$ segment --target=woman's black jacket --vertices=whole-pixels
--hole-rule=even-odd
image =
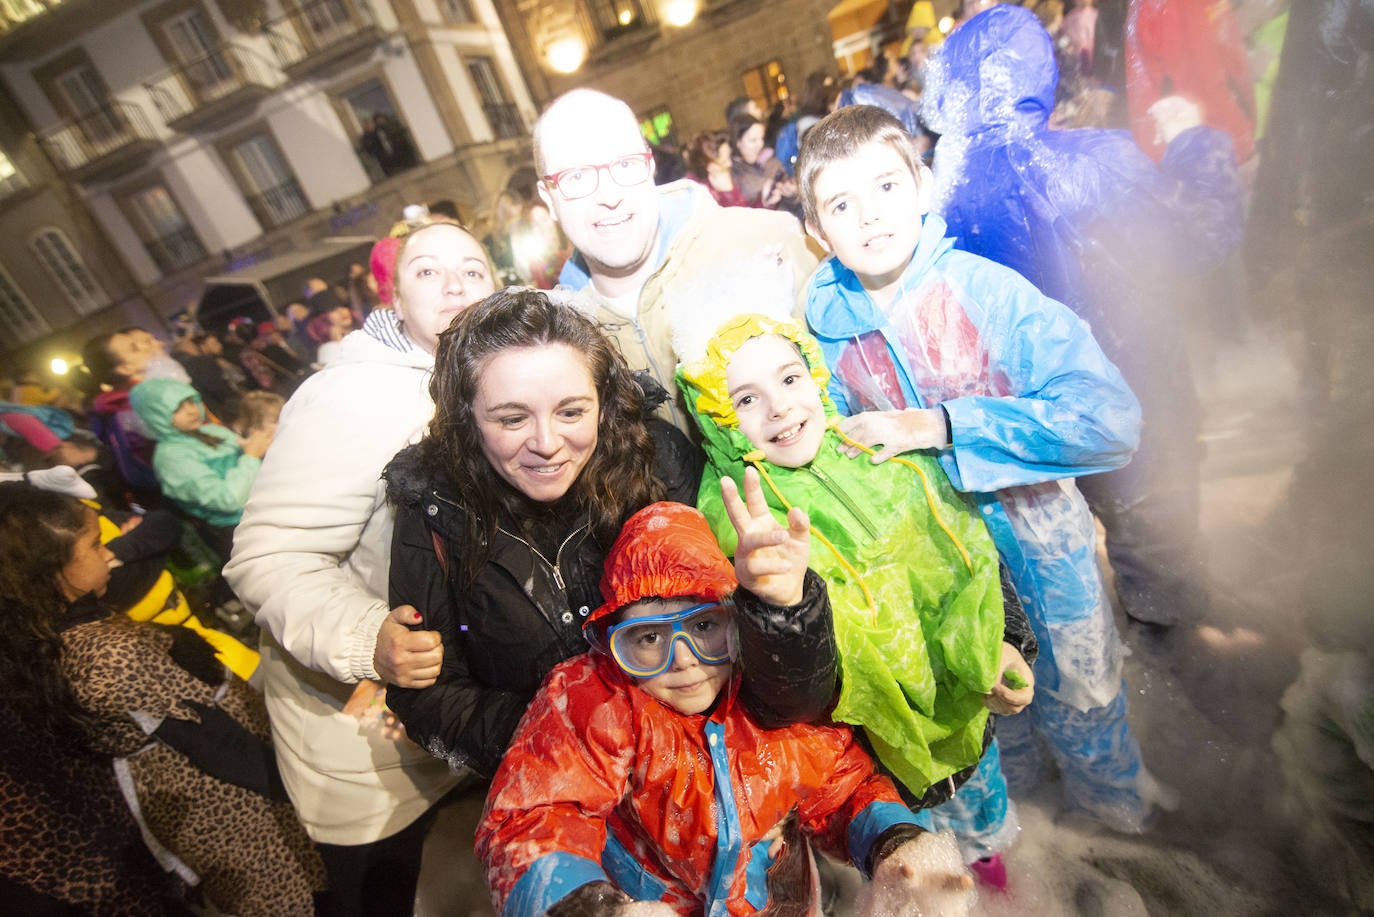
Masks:
[[[420,466],[418,446],[400,452],[386,470],[389,498],[397,508],[390,576],[390,605],[414,605],[424,618],[417,627],[440,632],[445,656],[437,684],[423,689],[388,688],[388,704],[405,725],[410,738],[456,768],[465,766],[488,778],[493,774],[523,713],[545,676],[558,662],[589,649],[581,631],[588,614],[603,602],[598,588],[607,546],[599,543],[583,519],[543,519],[536,546],[558,569],[540,560],[526,543],[527,533],[512,519],[503,519],[490,549],[490,558],[468,587],[460,585],[458,552],[467,516],[441,477]],[[737,613],[745,677],[740,696],[764,725],[779,725],[826,711],[834,692],[838,665],[829,606],[821,579],[808,571],[807,600],[792,608],[772,608],[740,590]],[[699,463],[692,474],[674,470],[668,496],[681,502],[694,502]],[[666,443],[658,452],[680,459],[676,443]]]

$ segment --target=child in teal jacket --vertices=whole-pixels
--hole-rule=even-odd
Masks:
[[[173,379],[157,378],[138,383],[129,393],[132,406],[157,442],[152,463],[163,493],[191,515],[203,521],[211,530],[212,539],[221,542],[210,546],[226,552],[272,436],[271,429],[257,431],[242,440],[231,430],[207,422],[201,397],[191,386]]]

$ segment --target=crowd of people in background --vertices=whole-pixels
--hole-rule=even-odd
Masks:
[[[1145,832],[1178,797],[1153,777],[1128,722],[1121,641],[1098,560],[1094,517],[1103,524],[1117,607],[1147,634],[1190,634],[1209,614],[1198,558],[1198,409],[1176,304],[1230,282],[1246,205],[1242,178],[1265,116],[1235,20],[1164,0],[1130,3],[1128,21],[1106,29],[1092,0],[965,4],[949,30],[916,0],[902,41],[849,78],[821,70],[767,110],[741,96],[683,146],[648,144],[624,102],[585,88],[554,99],[534,128],[534,164],[516,171],[470,230],[442,207],[414,207],[343,277],[312,277],[280,315],[204,329],[192,318],[93,337],[82,350],[84,399],[21,373],[0,410],[12,480],[0,482],[0,721],[14,738],[0,755],[0,890],[32,914],[63,906],[134,913],[410,914],[426,836],[442,803],[492,792],[472,830],[485,882],[501,914],[656,914],[820,907],[834,886],[805,851],[850,861],[867,882],[859,913],[968,913],[972,888],[1004,889],[1018,794],[1057,770],[1065,808],[1127,835]],[[387,175],[415,164],[404,130],[378,113],[360,142]]]

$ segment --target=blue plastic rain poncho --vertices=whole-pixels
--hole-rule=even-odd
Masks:
[[[914,137],[922,134],[924,129],[920,121],[920,109],[918,103],[898,90],[883,84],[859,83],[842,91],[839,97],[839,107],[854,105],[872,105],[883,109],[898,119],[909,134]]]
[[[1145,325],[1176,326],[1170,301],[1156,302],[1160,276],[1210,266],[1237,247],[1241,231],[1241,201],[1231,145],[1225,133],[1200,125],[1181,132],[1170,145],[1159,168],[1143,153],[1126,130],[1050,130],[1058,74],[1051,39],[1031,11],[1001,4],[975,17],[951,35],[931,64],[921,114],[941,136],[936,150],[934,210],[944,217],[956,246],[1007,265],[1089,321],[1101,346],[1115,361]]]
[[[1182,334],[1181,301],[1188,299],[1189,275],[1216,264],[1239,244],[1241,200],[1230,141],[1226,134],[1201,125],[1182,131],[1171,143],[1159,168],[1138,148],[1128,131],[1049,129],[1058,76],[1051,39],[1032,12],[1004,4],[980,14],[952,34],[929,69],[923,115],[941,135],[935,154],[935,210],[944,217],[956,246],[1009,266],[1088,321],[1098,342],[1141,399],[1145,425],[1140,451],[1130,469],[1082,482],[1083,491],[1104,524],[1122,603],[1134,618],[1168,624],[1201,613],[1196,556],[1199,407]]]
[[[854,274],[832,257],[821,264],[807,286],[805,312],[833,374],[829,392],[842,413],[942,405],[949,417],[953,445],[938,456],[954,487],[971,493],[1009,569],[1040,643],[1035,700],[1026,713],[1054,752],[1071,802],[1121,827],[1138,830],[1148,809],[1138,746],[1129,732],[1121,688],[1121,648],[1096,564],[1093,518],[1070,478],[1125,465],[1136,446],[1140,422],[1137,400],[1081,320],[1010,270],[954,249],[941,217],[926,215],[920,238],[888,315],[877,307]],[[1012,774],[1012,749],[1003,741],[1003,759]],[[1012,729],[1025,716],[1003,720]]]

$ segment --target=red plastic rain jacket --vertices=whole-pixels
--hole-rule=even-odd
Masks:
[[[1155,125],[1147,113],[1150,105],[1167,95],[1182,95],[1202,107],[1205,124],[1230,134],[1237,162],[1245,162],[1253,152],[1256,108],[1251,74],[1239,28],[1226,0],[1131,0],[1126,28],[1127,99],[1132,129],[1139,145],[1158,162],[1166,149],[1155,137]]]
[[[495,777],[475,840],[500,915],[538,915],[581,885],[608,879],[637,900],[664,900],[684,914],[750,915],[768,904],[765,872],[771,862],[763,834],[783,820],[795,806],[801,831],[826,852],[865,865],[871,843],[891,825],[916,822],[887,778],[879,775],[846,726],[797,725],[775,730],[761,729],[734,700],[738,675],[711,714],[684,716],[645,693],[607,657],[589,653],[557,666],[528,710]]]

